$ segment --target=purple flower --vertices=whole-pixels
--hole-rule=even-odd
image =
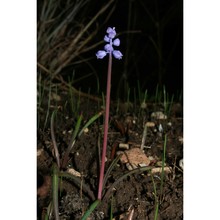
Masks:
[[[121,52],[118,50],[114,50],[113,52],[113,56],[117,59],[122,59],[122,55],[123,56]]]
[[[100,59],[104,58],[106,55],[107,54],[106,51],[100,50],[96,53],[97,58]]]
[[[104,49],[108,52],[112,52],[114,50],[111,44],[106,44],[104,47]]]
[[[119,46],[120,44],[120,40],[118,38],[114,40],[113,43],[114,46]]]
[[[110,42],[110,38],[106,35],[105,34],[104,41],[106,42]]]
[[[114,39],[116,35],[115,27],[111,28],[112,27],[108,27],[106,33],[107,31],[107,35],[105,35],[104,40],[104,41],[108,43],[104,46],[104,50],[99,50],[96,54],[97,58],[99,59],[103,59],[106,55],[108,53],[112,53],[115,58],[118,59],[122,59],[122,53],[118,50],[114,50],[113,46],[119,46],[120,44],[120,40],[118,38]]]
[[[116,34],[115,27],[111,28],[112,27],[109,27],[106,32],[108,33],[108,37],[112,39],[116,36]]]

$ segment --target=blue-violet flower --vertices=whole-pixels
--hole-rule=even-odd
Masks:
[[[108,27],[107,32],[106,30],[107,34],[106,36],[105,34],[104,41],[108,43],[104,46],[104,50],[99,50],[96,54],[97,58],[99,59],[103,59],[107,54],[108,53],[112,53],[115,58],[118,59],[122,59],[122,53],[118,50],[114,50],[113,46],[119,46],[120,44],[120,40],[118,38],[114,39],[116,35],[115,27],[111,28],[112,27]]]

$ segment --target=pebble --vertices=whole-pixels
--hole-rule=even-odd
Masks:
[[[179,162],[179,165],[182,169],[183,171],[184,162],[183,164],[183,160],[182,158]]]
[[[162,171],[162,167],[154,167],[156,168],[152,168],[151,171],[152,174],[159,173],[163,172]],[[171,167],[164,167],[164,172],[169,173],[171,173],[172,169]],[[148,175],[150,175],[149,173]]]
[[[129,149],[129,144],[124,143],[120,143],[119,146],[120,149]]]
[[[148,127],[155,127],[155,123],[153,122],[147,122],[146,125]]]
[[[77,177],[81,177],[81,173],[80,173],[74,169],[72,168],[68,168],[67,171],[68,173],[72,174],[72,175]]]
[[[154,111],[151,115],[151,118],[160,119],[167,119],[167,117],[163,112],[159,111],[155,112]]]
[[[120,160],[123,163],[128,163],[132,164],[132,166],[134,165],[139,166],[137,165],[144,163],[147,167],[150,163],[150,161],[144,152],[139,148],[133,148],[129,150],[127,150],[123,152],[121,157]]]
[[[141,109],[146,109],[147,107],[147,106],[146,102],[142,102],[141,105]]]

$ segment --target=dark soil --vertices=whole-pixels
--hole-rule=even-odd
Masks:
[[[120,177],[129,172],[125,164],[118,162],[109,175],[103,194],[104,195],[102,203],[98,206],[92,214],[89,219],[110,219],[111,206],[114,219],[128,219],[128,216],[132,209],[134,210],[133,219],[154,219],[157,201],[159,205],[158,219],[183,219],[183,172],[179,165],[179,160],[183,158],[183,118],[182,105],[179,103],[173,103],[167,119],[156,119],[151,117],[152,112],[160,111],[164,112],[163,105],[158,103],[148,103],[146,108],[142,109],[135,103],[128,105],[120,103],[119,107],[117,103],[111,102],[111,115],[108,139],[107,160],[105,169],[107,170],[113,160],[116,156],[114,149],[118,150],[118,143],[127,143],[130,148],[140,147],[142,140],[145,122],[154,122],[155,126],[148,128],[144,151],[147,156],[153,158],[151,162],[150,166],[157,167],[162,160],[165,134],[167,136],[166,153],[166,166],[171,167],[171,172],[165,174],[162,189],[160,188],[162,179],[161,173],[155,173],[151,175],[147,172],[137,172],[128,176],[121,181],[117,181]],[[52,182],[53,164],[56,163],[51,137],[50,118],[52,111],[57,108],[59,109],[55,118],[54,125],[55,135],[60,155],[62,157],[70,141],[79,113],[83,114],[83,125],[87,121],[95,114],[102,110],[102,101],[98,99],[91,100],[91,97],[80,97],[80,102],[78,102],[78,94],[72,98],[72,109],[68,92],[57,92],[59,96],[55,96],[51,98],[49,110],[49,115],[46,126],[44,128],[48,107],[48,96],[42,97],[42,101],[38,108],[38,118],[37,167],[38,193],[37,197],[38,209],[38,219],[44,219],[49,205],[52,200]],[[77,177],[82,184],[78,185],[71,179],[62,178],[59,195],[59,209],[60,219],[80,219],[92,203],[96,199],[97,195],[99,172],[99,143],[102,148],[103,126],[103,116],[100,116],[76,142],[71,152],[71,158],[68,165],[63,171],[71,167],[80,173],[82,177]],[[84,189],[85,184],[90,190]],[[154,186],[156,187],[156,196],[154,192]],[[111,185],[116,182],[112,190]],[[53,212],[50,219],[54,219]]]

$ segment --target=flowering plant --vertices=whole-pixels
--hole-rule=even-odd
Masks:
[[[118,59],[122,59],[122,53],[118,50],[114,50],[113,45],[115,46],[119,46],[120,45],[120,41],[117,37],[114,41],[113,39],[115,38],[116,34],[115,27],[111,28],[110,26],[106,31],[108,35],[105,35],[104,40],[104,41],[108,43],[109,44],[106,44],[104,48],[106,50],[99,50],[96,54],[97,58],[100,59],[104,58],[108,53],[110,54],[112,53],[115,58]]]
[[[108,124],[109,119],[110,99],[110,91],[111,81],[112,61],[112,54],[117,59],[122,59],[122,53],[118,50],[114,50],[113,46],[118,46],[120,45],[120,41],[118,38],[114,39],[116,35],[115,27],[111,28],[112,27],[108,27],[106,33],[107,31],[107,35],[105,35],[104,40],[104,41],[108,43],[104,46],[104,50],[99,50],[96,54],[96,55],[98,59],[103,59],[108,53],[109,55],[108,69],[107,84],[106,97],[105,116],[104,133],[103,146],[101,162],[100,174],[99,181],[98,195],[98,199],[101,200],[102,195],[103,181],[104,175],[105,161],[107,145]]]

